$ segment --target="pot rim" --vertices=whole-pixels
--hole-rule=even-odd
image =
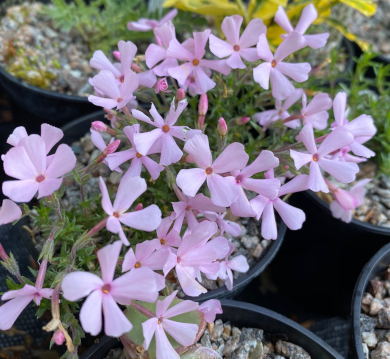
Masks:
[[[383,227],[358,220],[354,218],[350,223],[346,223],[344,224],[356,227],[359,229],[363,229],[366,231],[372,232],[378,234],[386,235],[390,236],[390,228]],[[329,205],[312,191],[308,190],[303,193],[314,201],[314,203],[329,215],[332,216]],[[340,219],[334,219],[341,221]]]
[[[355,356],[359,359],[366,359],[362,349],[362,342],[360,325],[361,303],[363,295],[369,283],[369,282],[377,267],[382,260],[385,255],[390,253],[390,243],[381,248],[367,263],[364,267],[360,274],[355,286],[353,294],[351,306],[352,324],[352,339],[355,351]],[[387,263],[388,266],[390,263]]]

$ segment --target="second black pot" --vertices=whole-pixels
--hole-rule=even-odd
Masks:
[[[310,354],[311,358],[316,359],[342,359],[344,358],[321,339],[311,332],[293,321],[273,311],[251,304],[229,300],[221,300],[223,310],[223,314],[217,316],[217,319],[221,319],[224,321],[230,321],[232,325],[239,327],[247,327],[263,329],[266,332],[277,336],[286,338],[286,340],[300,346]],[[122,347],[121,342],[117,339],[104,336],[99,340],[99,343],[94,345],[82,355],[80,359],[101,359],[105,358],[110,350],[115,348]]]

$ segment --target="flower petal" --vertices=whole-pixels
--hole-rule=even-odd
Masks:
[[[28,155],[26,150],[24,147],[18,146],[19,147],[14,147],[9,150],[4,157],[4,170],[7,175],[21,180],[27,180],[34,179],[39,174],[36,169],[33,163]]]
[[[179,161],[181,158],[183,154],[179,147],[172,136],[168,133],[161,135],[161,151],[160,164],[166,166],[168,166]]]
[[[287,98],[289,96],[294,93],[295,89],[294,87],[288,79],[287,79],[276,67],[271,70],[270,75],[270,79],[272,91],[272,96],[276,99],[283,100]]]
[[[235,216],[244,217],[255,217],[256,213],[253,210],[246,195],[244,189],[240,186],[236,186],[239,188],[237,188],[239,195],[236,201],[233,202],[230,206],[231,211]],[[231,177],[233,180],[234,181],[234,177]]]
[[[202,94],[206,93],[210,90],[215,87],[216,83],[209,78],[209,77],[205,72],[200,66],[196,66],[198,67],[194,67],[193,71],[195,82],[195,86],[197,94]]]
[[[147,350],[154,335],[158,325],[158,318],[151,318],[142,323],[142,325],[144,340],[143,346],[145,350]]]
[[[110,232],[116,234],[118,234],[120,238],[124,245],[129,246],[130,244],[123,230],[120,222],[119,219],[113,216],[110,216],[107,221],[106,225],[106,229]]]
[[[259,60],[259,56],[256,48],[247,48],[245,49],[241,49],[239,53],[240,56],[247,61],[252,62]]]
[[[8,137],[7,142],[9,144],[12,146],[18,146],[19,141],[23,138],[28,137],[28,134],[25,128],[26,127],[20,126],[16,128],[15,128],[11,135]]]
[[[228,65],[226,60],[209,60],[204,59],[200,60],[200,65],[203,69],[206,68],[216,71],[226,76],[231,72],[230,65]],[[206,71],[206,74],[209,78],[210,76]]]
[[[211,166],[212,162],[212,158],[209,143],[208,136],[203,134],[195,134],[191,139],[187,141],[184,147],[184,151],[188,153],[193,159],[198,166],[204,168]]]
[[[311,124],[308,124],[303,127],[299,134],[300,138],[304,144],[306,148],[311,155],[313,155],[317,153],[317,147],[315,141],[313,128]]]
[[[259,19],[255,18],[257,19],[252,19],[246,27],[241,36],[239,40],[239,43],[242,48],[247,48],[253,46],[257,44],[259,40],[259,36],[262,34],[266,34],[267,30],[266,26],[264,25],[263,20]]]
[[[158,65],[153,68],[154,73],[158,76],[163,77],[170,76],[169,71],[169,69],[179,67],[177,59],[173,58],[167,58]]]
[[[117,241],[112,244],[109,244],[102,248],[97,251],[97,257],[99,262],[102,275],[103,282],[107,284],[113,281],[115,269],[122,246],[122,241]]]
[[[234,45],[239,43],[240,30],[243,19],[241,16],[237,15],[232,15],[234,16],[228,16],[222,21],[221,28],[228,41],[231,45]]]
[[[98,335],[102,329],[102,306],[103,296],[104,296],[103,292],[99,289],[100,290],[96,290],[90,294],[82,306],[80,312],[80,321],[82,325],[84,331],[94,336]]]
[[[279,46],[275,52],[274,58],[278,63],[293,53],[305,47],[306,46],[306,42],[304,38],[298,32],[294,31],[293,30]]]
[[[226,57],[230,55],[234,52],[232,45],[218,38],[212,34],[210,34],[209,41],[210,51],[216,56],[220,58],[222,58]]]
[[[279,196],[282,196],[290,193],[294,193],[304,191],[308,189],[308,185],[307,183],[308,179],[308,175],[303,175],[303,174],[295,177],[291,180],[282,186],[280,188],[279,192]]]
[[[318,49],[326,45],[327,41],[329,37],[329,33],[322,33],[318,34],[306,35],[303,36],[307,43],[307,46],[311,47],[313,49]]]
[[[110,294],[106,294],[102,296],[103,302],[104,324],[105,334],[109,336],[115,337],[119,337],[124,334],[128,333],[133,327],[133,326],[119,307],[115,302],[114,298]]]
[[[0,225],[10,223],[21,218],[22,214],[22,212],[19,206],[17,204],[12,201],[8,199],[4,199],[2,203],[1,209],[0,212]]]
[[[261,172],[266,171],[279,165],[279,160],[273,153],[273,152],[267,150],[263,150],[255,160],[249,165],[242,170],[240,173],[246,177],[250,177],[257,173]]]
[[[236,185],[226,178],[219,175],[217,173],[207,176],[207,183],[210,193],[211,200],[215,205],[220,206],[226,207],[230,206],[233,202],[237,200],[239,193],[238,188],[236,188]]]
[[[165,167],[157,163],[148,157],[146,156],[142,156],[140,160],[145,167],[149,173],[153,180],[156,180],[159,176],[161,172],[165,169]]]
[[[274,21],[287,33],[294,31],[294,29],[290,22],[286,13],[282,6],[278,5],[278,10],[275,15]]]
[[[205,181],[207,177],[205,170],[200,168],[194,168],[190,169],[181,169],[176,178],[176,183],[179,188],[183,191],[183,193],[189,196],[195,196],[199,189]]]
[[[312,4],[308,4],[302,11],[301,16],[294,30],[301,34],[304,34],[310,25],[316,20],[318,15],[315,6]]]
[[[46,153],[47,155],[57,142],[58,142],[63,138],[64,134],[62,130],[58,128],[45,123],[41,125],[41,136],[45,143],[46,149]]]
[[[119,218],[121,222],[129,227],[149,232],[154,230],[160,225],[161,221],[161,211],[157,205],[153,204],[143,209],[135,212],[126,213]]]
[[[265,62],[253,69],[253,73],[254,81],[258,83],[259,83],[262,88],[267,90],[269,89],[269,85],[270,75],[272,67],[270,63],[266,62]]]
[[[140,83],[138,76],[136,73],[129,69],[128,68],[125,72],[125,74],[124,81],[121,87],[121,97],[124,99],[128,99],[129,102],[133,97],[133,94],[137,89]]]
[[[356,163],[333,160],[322,158],[318,162],[319,166],[325,171],[329,173],[339,181],[343,183],[350,183],[356,179],[356,175],[359,171],[359,167]]]
[[[156,142],[160,139],[163,134],[163,131],[159,128],[157,128],[149,132],[142,133],[138,133],[134,135],[134,142],[136,146],[138,152],[143,155],[147,155],[149,151]]]
[[[123,177],[120,182],[119,185],[113,207],[113,210],[122,213],[128,210],[137,198],[146,191],[147,187],[145,179],[139,177]],[[128,190],[131,189],[131,191]]]
[[[57,149],[46,171],[46,176],[49,178],[57,178],[62,176],[72,171],[75,166],[76,162],[76,158],[72,150],[69,146],[65,144],[61,144]]]
[[[107,188],[107,187],[102,177],[99,177],[99,182],[100,190],[102,194],[102,199],[101,204],[103,209],[108,215],[112,215],[113,213],[113,209],[109,194]]]
[[[93,291],[99,291],[104,284],[101,278],[91,273],[78,271],[67,274],[63,279],[61,285],[62,290],[64,298],[70,301],[76,301],[89,295]]]
[[[181,286],[185,294],[193,297],[198,296],[203,293],[206,293],[207,291],[203,286],[196,281],[194,277],[191,276],[188,272],[186,268],[181,265],[177,264],[179,265],[176,265],[176,273]],[[172,358],[167,358],[170,359]]]
[[[241,58],[239,53],[235,52],[226,60],[226,64],[232,68],[233,69],[245,69],[246,67]]]
[[[260,58],[261,59],[269,63],[271,63],[273,61],[274,57],[269,47],[266,36],[264,33],[259,36],[259,37],[257,45],[257,51]]]
[[[283,74],[290,77],[291,78],[298,83],[303,82],[307,80],[309,76],[309,72],[311,71],[311,67],[309,63],[293,63],[279,62],[276,66],[277,70]]]
[[[303,227],[302,225],[306,218],[305,213],[300,209],[292,206],[286,203],[278,198],[273,202],[275,209],[279,214],[286,225],[290,230],[297,230]]]
[[[182,61],[185,61],[192,62],[195,58],[193,54],[189,51],[175,39],[172,39],[169,44],[169,46],[167,50],[167,57],[172,57]],[[203,56],[199,57],[202,58]]]
[[[242,187],[246,188],[248,190],[253,191],[267,198],[271,199],[275,199],[278,195],[279,190],[280,186],[280,181],[277,179],[259,179],[245,178],[242,182]]]
[[[158,325],[155,332],[156,344],[156,352],[158,359],[180,359],[180,357],[176,351],[174,349],[168,339],[162,327],[163,326]]]
[[[33,299],[35,295],[28,295],[24,296],[18,297],[0,306],[0,330],[7,330],[11,328],[21,313]]]
[[[341,127],[337,127],[329,134],[321,144],[318,149],[318,154],[321,158],[326,155],[343,147],[350,145],[354,140],[353,135],[348,132],[345,128]]]
[[[120,53],[120,57],[122,74],[126,74],[125,73],[126,70],[130,70],[134,58],[137,52],[137,46],[133,43],[130,41],[124,41],[122,40],[118,42],[118,48]]]
[[[171,335],[176,341],[182,345],[187,346],[194,344],[198,330],[198,325],[189,323],[183,323],[170,320],[164,318],[162,325],[165,331]],[[192,303],[196,304],[196,308],[198,308],[198,303],[192,302]],[[183,302],[175,306],[176,307],[184,302]],[[191,301],[184,301],[189,302]]]
[[[114,107],[118,104],[116,99],[104,98],[92,95],[88,96],[88,101],[94,104],[94,105],[109,109],[115,108]]]
[[[321,172],[320,167],[318,162],[312,161],[310,165],[310,172],[307,185],[308,185],[308,188],[315,192],[321,191],[325,193],[326,193],[330,192],[324,180]]]
[[[265,207],[270,201],[269,199],[260,195],[249,201],[253,209],[256,213],[256,218],[258,221],[263,213]]]
[[[3,182],[2,189],[4,195],[8,197],[12,200],[16,202],[30,202],[38,190],[40,184],[34,180],[22,180],[20,181],[7,181]],[[14,147],[17,148],[19,147]]]
[[[212,164],[213,171],[216,173],[221,173],[230,172],[236,170],[240,170],[244,168],[247,163],[249,159],[248,155],[245,151],[245,147],[240,143],[236,142],[227,146],[224,150]]]
[[[101,70],[98,75],[94,76],[93,79],[93,84],[97,89],[105,94],[110,98],[116,100],[121,96],[120,91],[118,83],[114,75],[111,71],[105,70]]]
[[[90,61],[90,66],[93,68],[100,70],[108,70],[108,71],[113,73],[115,77],[120,77],[121,75],[120,71],[112,64],[106,56],[101,50],[98,50],[94,52],[93,56]]]
[[[277,229],[274,211],[273,202],[269,201],[267,205],[264,207],[262,223],[261,232],[262,236],[266,239],[277,239]]]
[[[63,179],[52,179],[48,178],[43,181],[44,182],[39,183],[38,192],[38,199],[48,196],[52,194],[57,190],[59,189],[62,183]]]

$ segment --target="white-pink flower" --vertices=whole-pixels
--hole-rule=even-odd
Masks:
[[[304,35],[309,26],[317,19],[318,15],[316,10],[313,4],[308,4],[303,10],[300,18],[295,28],[295,30],[288,18],[286,13],[281,5],[276,13],[274,21],[285,30],[287,34],[280,35],[282,39],[286,39],[287,35],[294,31],[300,34],[305,40],[308,46],[314,49],[322,48],[326,43],[330,33],[325,33],[310,35]]]
[[[167,56],[175,58],[184,62],[182,65],[168,69],[169,75],[176,79],[181,87],[185,86],[186,80],[192,75],[194,79],[195,88],[197,94],[203,94],[216,86],[215,82],[210,79],[210,74],[209,69],[219,72],[225,75],[229,75],[231,68],[226,64],[226,60],[209,60],[203,59],[205,52],[205,47],[211,31],[208,29],[203,32],[199,32],[193,33],[194,39],[187,39],[185,43],[181,44],[175,39],[171,39],[167,52]]]
[[[124,177],[136,177],[141,175],[142,165],[144,166],[151,176],[153,180],[156,180],[164,169],[164,167],[153,160],[149,157],[143,155],[138,151],[134,141],[134,136],[139,133],[140,127],[139,123],[133,125],[124,127],[123,131],[132,145],[132,148],[123,151],[117,152],[107,156],[106,161],[112,171],[122,164],[130,160],[131,160],[131,164]],[[147,152],[147,155],[158,153],[161,151],[161,144],[158,140]]]
[[[354,140],[353,135],[349,133],[346,129],[342,127],[334,129],[325,139],[318,148],[315,141],[313,128],[311,124],[308,124],[300,131],[299,136],[309,153],[298,152],[294,150],[290,150],[290,156],[293,158],[297,171],[304,165],[310,163],[310,172],[308,180],[308,188],[316,192],[321,191],[328,194],[329,190],[322,176],[321,169],[330,174],[342,183],[347,183],[352,182],[359,171],[359,167],[356,163],[340,161],[331,158],[327,158],[329,154],[351,144]]]
[[[174,291],[171,295],[167,296],[164,300],[158,300],[156,306],[156,317],[148,319],[148,320],[142,323],[143,333],[145,339],[143,345],[146,350],[148,349],[152,339],[155,335],[156,345],[156,359],[180,359],[179,355],[172,346],[165,332],[166,332],[180,344],[184,346],[191,346],[195,342],[198,331],[198,325],[190,323],[184,323],[175,321],[170,318],[192,311],[199,310],[199,304],[195,302],[187,300],[181,302],[169,308],[178,291]]]
[[[144,32],[152,30],[154,30],[159,27],[172,20],[177,14],[177,9],[172,9],[174,10],[169,11],[164,17],[159,20],[143,18],[138,19],[138,21],[132,21],[127,24],[127,26],[128,30],[133,31],[139,31]]]
[[[200,305],[199,309],[203,314],[204,312],[206,322],[210,323],[215,321],[216,317],[216,314],[221,314],[223,313],[220,301],[215,299],[212,299],[205,302],[204,302]]]
[[[104,315],[104,330],[106,335],[118,337],[125,333],[129,332],[133,326],[119,307],[118,304],[125,305],[130,305],[132,300],[137,300],[149,302],[153,302],[157,299],[158,295],[154,273],[150,268],[144,267],[135,271],[131,271],[115,279],[114,278],[115,269],[122,246],[121,241],[117,241],[112,244],[106,246],[98,251],[97,255],[101,270],[101,278],[93,273],[77,271],[69,274],[64,277],[61,285],[64,298],[70,301],[76,301],[82,298],[87,297],[80,311],[80,321],[85,332],[95,336],[99,334],[102,328],[102,310]]]
[[[156,230],[157,238],[152,240],[156,249],[167,249],[171,250],[174,247],[179,247],[181,240],[180,234],[180,230],[174,229],[169,230],[173,222],[170,216],[166,218],[162,219],[161,223]]]
[[[120,140],[115,140],[114,136],[110,140],[109,144],[107,145],[104,140],[102,135],[99,131],[95,130],[91,127],[90,132],[91,130],[91,140],[94,145],[104,154],[108,153],[103,161],[103,163],[109,166],[108,158],[113,155],[112,151],[114,146],[114,148],[119,146],[120,142]],[[121,173],[122,171],[117,165],[114,169],[111,169]],[[116,142],[115,144],[113,143]]]
[[[130,178],[130,177],[122,178],[119,185],[114,203],[112,205],[106,185],[101,176],[100,178],[100,189],[102,193],[102,205],[103,209],[108,215],[106,226],[107,230],[113,233],[118,234],[122,242],[127,246],[130,244],[121,226],[122,223],[127,226],[136,229],[146,231],[153,231],[160,225],[161,219],[161,211],[157,205],[153,204],[141,210],[131,212],[127,212],[133,203],[140,195],[146,191],[147,187],[146,182],[143,178],[139,177]]]
[[[253,209],[256,213],[256,219],[259,220],[261,216],[263,216],[262,220],[261,233],[265,239],[277,239],[277,226],[274,212],[274,208],[278,212],[281,218],[288,228],[292,230],[297,230],[301,228],[303,223],[306,219],[305,214],[301,209],[292,206],[283,201],[280,197],[290,193],[293,193],[308,190],[308,175],[299,175],[280,187],[277,199],[271,200],[261,195],[260,195],[251,200],[250,203]],[[266,178],[274,178],[274,173],[272,169],[266,172]]]
[[[303,118],[303,125],[310,123],[315,129],[324,130],[327,126],[327,121],[329,117],[328,111],[332,106],[332,101],[328,94],[322,93],[315,95],[308,105],[307,102],[307,98],[304,92],[302,98],[302,105],[301,114]]]
[[[259,59],[256,48],[252,48],[252,46],[256,45],[261,34],[266,34],[267,29],[262,20],[260,19],[252,19],[240,37],[240,30],[243,19],[242,16],[236,15],[225,17],[221,24],[222,31],[226,37],[227,41],[223,41],[212,34],[209,35],[210,51],[219,58],[229,57],[225,62],[233,69],[239,68],[242,69],[246,68],[246,67],[241,58],[251,62],[255,61]]]
[[[0,225],[11,223],[16,220],[20,219],[22,215],[22,212],[20,208],[17,204],[12,201],[8,199],[4,199],[0,210]]]
[[[11,148],[3,158],[4,162],[4,170],[6,174],[19,180],[16,181],[7,181],[3,182],[3,193],[15,202],[29,202],[38,190],[38,199],[50,195],[55,191],[59,189],[63,180],[61,177],[71,171],[74,167],[76,163],[76,158],[72,150],[68,145],[62,144],[58,147],[54,155],[47,157],[47,150],[45,141],[41,136],[35,135],[21,138],[16,147]]]
[[[209,145],[208,137],[203,134],[195,134],[193,138],[187,141],[183,149],[192,157],[194,161],[200,168],[186,169],[182,169],[179,173],[176,179],[177,184],[187,196],[194,197],[202,185],[206,180],[209,189],[212,201],[215,205],[225,207],[229,206],[238,198],[239,194],[238,188],[229,180],[225,177],[220,176],[224,173],[243,169],[248,161],[249,157],[246,153],[243,145],[236,142],[228,145],[215,161],[213,161]]]
[[[226,220],[224,218],[227,213],[227,212],[221,214],[209,211],[201,211],[201,212],[209,221],[214,222],[217,224],[220,231],[219,236],[223,236],[225,232],[230,235],[235,237],[240,235],[242,230],[241,229],[240,225],[237,223],[232,221]]]
[[[265,35],[261,33],[257,47],[258,55],[265,62],[254,68],[253,72],[254,80],[259,83],[262,88],[268,90],[269,86],[269,82],[271,82],[272,94],[275,99],[283,100],[292,95],[295,89],[291,82],[287,79],[286,75],[297,82],[302,82],[307,80],[311,67],[309,63],[289,63],[283,62],[283,59],[290,55],[294,52],[306,46],[306,42],[297,32],[292,32],[278,47],[274,55],[272,53],[270,49]]]

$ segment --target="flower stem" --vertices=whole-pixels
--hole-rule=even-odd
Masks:
[[[298,119],[303,119],[303,116],[300,114],[296,114],[294,115],[293,115],[289,117],[285,118],[287,119],[282,120],[283,125],[284,124],[291,121]]]
[[[143,306],[133,301],[131,302],[131,306],[142,314],[149,318],[155,318],[156,316],[156,314],[151,311]]]

